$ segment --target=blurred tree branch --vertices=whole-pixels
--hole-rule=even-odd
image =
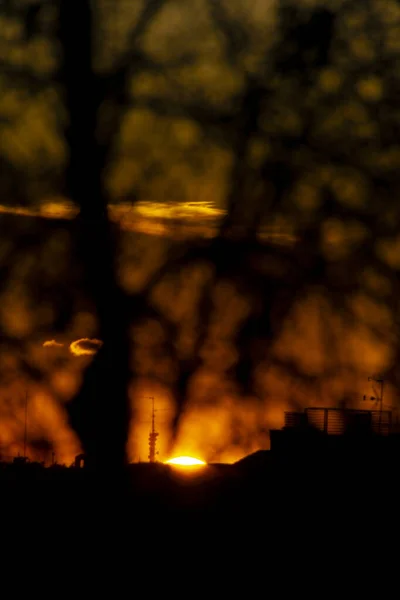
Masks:
[[[177,32],[175,58],[154,58],[144,43],[147,31],[169,2],[164,0],[143,3],[123,54],[114,58],[113,69],[93,69],[94,3],[62,0],[60,19],[64,64],[57,83],[64,86],[69,119],[67,130],[69,161],[67,172],[69,196],[80,206],[80,256],[85,267],[87,292],[95,302],[104,346],[90,365],[81,391],[71,406],[71,420],[94,464],[123,464],[127,428],[127,388],[130,376],[128,325],[154,318],[166,332],[168,358],[174,361],[176,378],[171,385],[177,405],[174,433],[190,395],[190,382],[203,363],[201,352],[208,340],[216,308],[211,296],[219,285],[229,284],[252,305],[233,338],[238,359],[226,374],[244,394],[257,394],[254,373],[259,365],[275,365],[297,380],[302,379],[312,388],[316,380],[291,358],[274,357],[273,348],[297,303],[305,301],[312,290],[320,288],[348,325],[356,318],[349,301],[357,293],[363,269],[370,266],[393,283],[393,290],[398,291],[398,274],[377,250],[378,240],[397,237],[398,224],[373,198],[388,199],[392,215],[398,215],[396,192],[397,155],[395,99],[397,86],[393,72],[381,86],[367,81],[367,99],[363,98],[358,83],[376,68],[364,61],[366,41],[361,39],[361,60],[355,60],[343,39],[350,45],[360,41],[340,13],[351,16],[352,2],[345,2],[340,10],[331,10],[328,5],[284,0],[277,5],[278,36],[265,44],[265,52],[248,69],[245,55],[252,43],[252,30],[232,3],[204,0],[202,6],[213,35],[203,57],[197,49],[204,40],[195,37],[197,22],[193,27],[195,49],[185,50]],[[138,292],[124,293],[117,279],[117,235],[108,218],[109,198],[104,182],[107,169],[125,119],[129,113],[150,113],[149,122],[175,124],[186,121],[197,126],[193,138],[229,155],[229,172],[224,193],[226,216],[213,239],[173,245],[163,264]],[[171,277],[176,288],[183,284],[177,275],[199,264],[211,266],[211,274],[201,288],[196,305],[199,325],[193,336],[191,351],[182,358],[179,352],[180,324],[153,306],[153,292],[164,278]],[[179,180],[183,164],[175,165],[170,155],[170,138],[156,158],[150,151],[163,145],[163,137],[153,139],[146,129],[131,162],[150,181],[153,167],[161,162],[166,175],[177,166]],[[365,233],[348,253],[335,258],[324,245],[326,224],[355,225]],[[264,226],[274,224],[278,216],[295,231],[290,249],[259,241]],[[16,64],[15,69],[4,58],[4,75],[35,90],[48,84],[48,80]],[[346,183],[340,181],[343,167],[353,172],[349,177],[368,186],[368,194],[362,198],[355,184],[355,198],[345,199]],[[390,60],[377,56],[374,64],[393,71],[397,60],[395,52]],[[184,75],[187,66],[200,67],[201,83]],[[375,337],[381,335],[385,327],[359,319]],[[137,89],[133,85],[143,74],[154,76],[150,86]],[[228,92],[215,99],[209,91],[215,82]],[[358,137],[357,127],[372,125],[372,137]],[[399,317],[394,297],[386,300],[394,319]],[[181,156],[197,156],[190,145],[182,144]],[[305,180],[306,190],[300,199],[295,195]],[[378,102],[379,95],[389,89],[393,95]],[[379,292],[369,290],[369,297],[379,302]],[[30,24],[36,26],[37,9],[31,13]],[[331,131],[322,126],[332,120]],[[214,74],[212,66],[224,66]],[[4,266],[3,275],[9,277],[9,269]],[[34,29],[28,25],[27,38]],[[330,334],[325,345],[332,345]]]

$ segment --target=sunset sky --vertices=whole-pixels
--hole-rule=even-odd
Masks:
[[[191,361],[196,364],[175,445],[176,455],[193,455],[202,460],[231,461],[268,445],[268,428],[282,426],[284,410],[316,403],[333,405],[345,397],[358,407],[364,394],[374,395],[367,377],[383,373],[387,378],[386,403],[395,406],[398,398],[400,345],[397,279],[400,267],[399,196],[400,145],[397,138],[400,37],[400,5],[394,0],[369,0],[357,5],[347,0],[238,0],[215,3],[204,0],[165,0],[147,20],[144,0],[133,2],[99,0],[95,16],[96,32],[93,65],[100,82],[109,82],[99,107],[96,140],[108,152],[102,180],[109,216],[117,231],[117,282],[130,301],[141,294],[147,311],[141,321],[132,323],[132,380],[127,394],[134,412],[128,446],[130,460],[147,460],[147,438],[150,426],[149,397],[156,397],[160,459],[167,459],[176,404],[173,390],[179,369]],[[62,461],[70,462],[81,446],[67,424],[66,407],[79,388],[85,370],[102,345],[99,328],[74,249],[80,207],[66,192],[66,168],[69,159],[67,106],[59,76],[61,53],[56,31],[57,13],[51,3],[44,2],[31,36],[26,33],[18,10],[0,13],[0,329],[0,446],[14,454],[21,446],[25,389],[29,389],[32,455],[49,441]],[[306,29],[314,10],[328,8],[334,16],[327,61],[321,65],[306,44],[325,44]],[[207,243],[217,239],[226,215],[243,251],[231,246],[225,264]],[[249,368],[250,389],[241,384]],[[293,29],[293,13],[299,30]]]

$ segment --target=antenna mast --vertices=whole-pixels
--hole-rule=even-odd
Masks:
[[[368,398],[370,400],[379,403],[379,420],[378,427],[379,432],[381,432],[382,415],[383,405],[384,384],[384,380],[383,377],[378,378],[374,377],[368,377],[368,381],[373,382],[380,384],[380,395],[378,396],[372,396]],[[364,400],[367,400],[367,396],[364,395]]]
[[[152,463],[156,462],[156,446],[157,438],[159,434],[155,429],[155,416],[154,397],[151,397],[152,403],[152,426],[151,431],[149,435],[149,453],[148,457],[150,462]]]
[[[26,456],[27,436],[27,417],[28,397],[28,393],[26,390],[25,395],[25,406],[24,425],[24,446],[23,455],[25,460],[26,460]]]

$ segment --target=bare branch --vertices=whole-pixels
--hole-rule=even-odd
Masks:
[[[234,133],[233,128],[235,121],[235,117],[233,113],[229,111],[219,113],[208,109],[204,106],[195,104],[188,103],[176,102],[171,99],[153,97],[149,96],[141,96],[133,100],[132,105],[137,108],[147,108],[152,110],[156,114],[160,116],[170,117],[187,118],[192,119],[201,125],[203,129],[209,133],[213,134],[217,137],[221,136],[226,138],[224,143],[228,144],[232,141]]]
[[[228,14],[221,0],[207,0],[210,14],[217,29],[223,34],[225,41],[225,51],[226,57],[230,64],[236,67],[240,67],[240,62],[239,58],[248,42],[246,34],[238,20],[233,20]]]
[[[24,67],[15,66],[4,60],[0,60],[0,74],[12,81],[14,86],[17,81],[22,83],[25,87],[29,87],[29,90],[42,91],[44,87],[49,85],[53,82],[50,76],[41,76]]]
[[[166,4],[166,0],[146,0],[144,3],[143,9],[139,17],[136,25],[131,34],[130,39],[131,44],[136,44],[141,36],[144,34],[147,28],[154,18]]]
[[[153,68],[154,63],[148,59],[142,51],[138,47],[138,42],[155,16],[166,4],[166,0],[147,0],[135,26],[131,32],[129,38],[127,50],[125,54],[119,61],[119,66],[115,69],[113,78],[122,81],[126,80],[127,75],[133,66],[137,69],[139,67]]]
[[[128,45],[128,49],[125,54],[120,60],[118,65],[111,74],[109,73],[102,77],[98,77],[96,83],[98,96],[108,105],[108,119],[102,130],[102,144],[104,148],[112,146],[112,139],[120,129],[123,113],[122,107],[127,106],[130,102],[129,77],[132,71],[138,73],[144,70],[157,71],[164,69],[148,58],[138,47],[138,42],[140,38],[144,33],[154,17],[162,8],[165,4],[167,0],[149,0],[144,3],[142,12],[135,27],[131,33]]]

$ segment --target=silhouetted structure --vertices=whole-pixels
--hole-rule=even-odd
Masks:
[[[74,462],[74,467],[77,468],[82,468],[82,466],[85,466],[86,457],[85,454],[80,454],[76,456]]]
[[[149,457],[149,462],[154,463],[156,460],[156,444],[159,433],[155,429],[155,417],[154,398],[152,398],[152,427],[151,431],[149,435],[149,452],[148,459]]]
[[[25,456],[17,456],[16,458],[15,456],[12,462],[15,465],[20,465],[24,464],[24,465],[29,463],[29,461],[27,457]]]
[[[400,453],[400,438],[397,429],[393,422],[391,411],[360,410],[343,408],[324,408],[310,407],[301,412],[285,412],[285,426],[280,430],[270,430],[271,454],[274,458],[292,461],[306,461],[310,464],[328,460],[335,462],[340,460],[349,461],[354,458],[365,464],[377,457],[384,458],[389,460],[396,459]]]

